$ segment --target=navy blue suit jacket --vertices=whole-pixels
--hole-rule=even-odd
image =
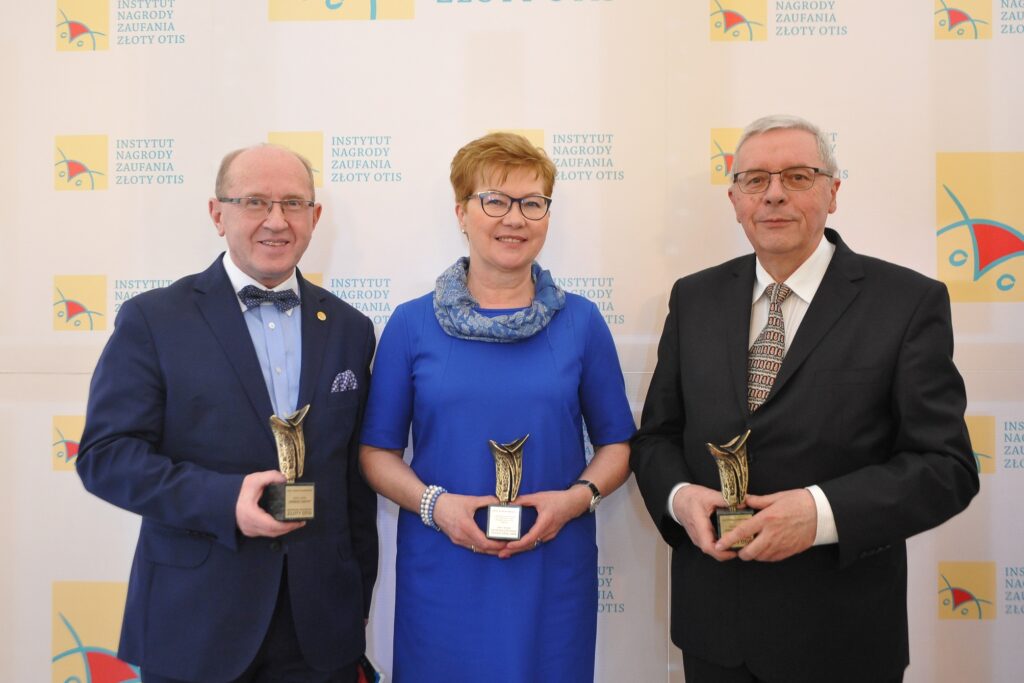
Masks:
[[[302,361],[298,405],[312,404],[304,425],[307,456],[303,480],[316,483],[315,518],[303,528],[276,539],[243,537],[235,525],[235,506],[245,474],[278,468],[275,443],[268,423],[273,407],[239,303],[219,257],[208,270],[124,302],[93,376],[77,469],[86,489],[111,503],[143,516],[131,574],[119,649],[120,658],[174,679],[217,682],[236,678],[254,658],[273,615],[285,561],[297,635],[308,664],[319,669],[336,669],[357,659],[365,648],[364,624],[377,571],[376,497],[358,473],[358,436],[376,338],[370,320],[333,295],[298,276],[301,298]],[[350,369],[358,380],[356,389],[331,393],[333,378]]]
[[[901,673],[908,663],[905,538],[937,525],[963,509],[978,490],[979,480],[964,420],[965,386],[954,364],[949,301],[945,286],[910,270],[852,252],[833,230],[825,232],[837,250],[793,340],[766,402],[751,415],[746,403],[746,367],[756,259],[750,254],[684,278],[675,284],[640,427],[632,445],[631,464],[649,511],[666,541],[672,546],[672,639],[685,653],[731,667],[744,662],[763,679],[793,682],[890,680]],[[815,547],[780,562],[717,561],[703,554],[667,512],[669,493],[679,481],[720,489],[717,467],[704,443],[722,443],[751,429],[749,493],[761,495],[818,484],[833,508],[839,543]]]

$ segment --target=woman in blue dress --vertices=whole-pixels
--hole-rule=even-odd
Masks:
[[[522,136],[495,132],[463,146],[452,162],[451,179],[456,198],[455,213],[470,252],[439,276],[434,292],[397,307],[381,337],[362,433],[361,466],[372,487],[399,505],[393,678],[398,683],[445,681],[532,683],[538,681],[593,681],[597,607],[597,555],[594,507],[628,478],[628,441],[635,429],[617,356],[607,325],[593,302],[561,290],[535,260],[546,239],[555,168],[547,156]],[[484,535],[487,506],[496,503],[496,461],[490,443],[509,444],[529,435],[522,449],[520,490],[514,503],[523,507],[520,540],[495,540]],[[414,453],[409,464],[402,460],[411,424]],[[586,461],[585,429],[594,447],[593,459]]]

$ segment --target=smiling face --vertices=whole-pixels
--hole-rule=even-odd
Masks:
[[[755,194],[745,194],[733,183],[728,192],[736,213],[737,220],[742,226],[762,265],[779,283],[793,273],[814,251],[822,238],[828,214],[836,211],[836,196],[841,181],[821,175],[816,176],[813,186],[809,190],[795,191],[783,188],[780,176],[774,175],[766,191]],[[748,138],[737,152],[733,167],[734,173],[752,170],[775,172],[798,166],[823,167],[816,139],[810,132],[798,129],[774,129]]]
[[[515,203],[505,216],[497,218],[489,216],[483,211],[479,198],[475,196],[456,204],[456,215],[469,243],[470,261],[470,273],[477,277],[502,278],[512,275],[528,276],[531,265],[544,245],[551,213],[538,220],[530,220],[523,217],[519,203]],[[488,173],[490,180],[479,182],[472,192],[500,191],[514,198],[520,198],[532,195],[544,195],[544,183],[534,172],[522,170],[514,170],[501,182],[501,172]]]
[[[284,213],[279,204],[273,204],[270,213],[251,213],[239,205],[211,199],[209,203],[210,214],[219,235],[226,238],[230,259],[245,273],[268,288],[278,285],[289,277],[308,246],[322,210],[320,205],[294,213]],[[225,197],[260,197],[271,200],[295,198],[309,200],[314,199],[308,173],[300,160],[287,150],[271,146],[259,146],[242,151],[230,164],[223,189]]]

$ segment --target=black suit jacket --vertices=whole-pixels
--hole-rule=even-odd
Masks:
[[[302,352],[298,405],[312,404],[304,424],[306,463],[303,479],[316,484],[315,520],[278,539],[242,537],[235,524],[235,504],[245,474],[278,468],[275,442],[267,420],[274,409],[237,297],[219,258],[205,271],[126,301],[93,376],[77,469],[88,491],[143,518],[130,579],[119,653],[122,659],[169,678],[213,682],[234,679],[251,663],[267,631],[278,595],[285,560],[296,632],[307,662],[317,669],[337,669],[355,660],[364,650],[364,624],[377,571],[376,497],[359,474],[357,454],[359,427],[369,383],[369,366],[376,342],[371,322],[361,313],[299,275]],[[333,378],[349,369],[356,379],[356,389],[333,393]]]
[[[980,485],[963,417],[966,403],[964,384],[952,361],[953,340],[948,296],[944,285],[905,268],[853,253],[831,229],[825,236],[837,246],[833,259],[788,351],[770,395],[762,407],[750,415],[746,402],[746,364],[756,257],[750,254],[675,282],[655,369],[630,461],[649,511],[664,538],[672,547],[672,639],[686,653],[728,666],[746,662],[753,672],[771,681],[871,681],[897,676],[909,662],[906,605],[906,538],[939,524],[966,507]],[[723,443],[750,428],[750,494],[766,494],[818,484],[832,505],[839,544],[816,547],[778,563],[732,561],[721,563],[703,554],[666,512],[670,490],[681,481],[719,489],[717,468],[704,442]]]

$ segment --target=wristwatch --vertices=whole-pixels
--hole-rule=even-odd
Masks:
[[[569,488],[576,485],[586,485],[591,490],[592,496],[589,507],[589,512],[594,513],[597,507],[603,498],[597,486],[588,480],[580,479],[572,483]]]

